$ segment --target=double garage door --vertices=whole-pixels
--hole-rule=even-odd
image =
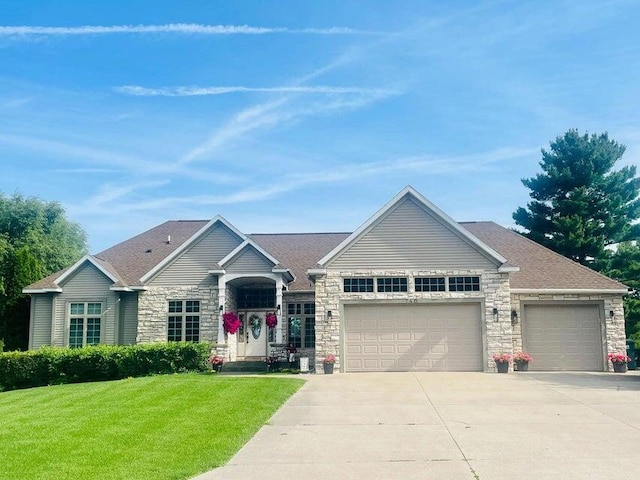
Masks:
[[[525,305],[523,312],[523,348],[534,358],[529,366],[529,370],[536,370],[603,371],[603,366],[601,315],[599,305],[595,304]]]
[[[483,371],[483,354],[480,303],[449,304],[444,303],[425,305],[403,305],[395,304],[373,305],[345,305],[345,371],[350,372],[386,371]],[[529,366],[530,370],[602,371],[604,366],[602,343],[601,309],[598,304],[525,304],[522,313],[523,347],[534,359]]]
[[[350,372],[383,371],[481,371],[483,358],[480,304],[476,303],[456,304],[404,305],[396,304],[374,305],[345,305],[345,371]]]

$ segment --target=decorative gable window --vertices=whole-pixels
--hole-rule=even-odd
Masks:
[[[445,281],[445,277],[415,277],[415,292],[443,292],[446,290]]]
[[[480,291],[480,277],[476,276],[465,276],[463,277],[449,277],[449,292],[455,292]]]
[[[101,338],[101,329],[102,303],[98,302],[75,302],[69,304],[69,348],[77,348],[90,345],[99,345]]]
[[[344,292],[346,293],[369,292],[373,292],[373,278],[344,278]]]
[[[169,301],[168,308],[169,315],[168,318],[168,332],[167,341],[174,341],[198,342],[200,338],[200,300],[176,300],[174,301]]]
[[[377,292],[408,292],[407,283],[407,277],[384,277],[382,278],[377,278]]]
[[[296,348],[315,348],[315,303],[290,303],[287,305],[288,321],[288,343]]]

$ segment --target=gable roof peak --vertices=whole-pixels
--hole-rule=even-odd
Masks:
[[[507,259],[491,248],[464,228],[451,217],[430,201],[409,184],[397,194],[349,236],[329,253],[319,260],[318,264],[324,266],[339,255],[369,230],[370,227],[375,224],[381,219],[390,211],[406,199],[410,197],[426,210],[430,211],[446,225],[468,242],[477,248],[486,255],[500,265],[507,263]]]
[[[140,278],[140,283],[145,283],[152,278],[179,256],[198,241],[218,223],[224,225],[226,228],[239,237],[242,242],[247,241],[247,236],[239,230],[221,215],[217,215],[208,222],[177,248],[164,258]]]

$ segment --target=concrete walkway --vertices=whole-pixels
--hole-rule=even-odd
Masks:
[[[197,477],[201,480],[374,479],[479,479],[483,480],[608,479],[640,479],[640,374],[630,372],[624,375],[608,373],[402,373],[320,375],[308,377],[308,381],[240,451],[225,466]]]

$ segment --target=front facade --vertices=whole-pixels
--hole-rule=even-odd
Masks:
[[[46,345],[73,347],[95,344],[127,344],[174,341],[209,342],[214,351],[230,360],[261,359],[269,356],[284,357],[289,346],[295,347],[299,356],[310,357],[312,368],[330,353],[337,357],[336,368],[343,372],[384,371],[493,371],[492,354],[525,350],[534,357],[530,369],[603,371],[609,369],[606,354],[625,351],[623,299],[627,287],[577,264],[491,222],[458,223],[408,186],[353,233],[245,235],[221,216],[209,221],[169,221],[25,288],[32,295],[30,349]],[[224,333],[223,313],[234,312],[242,322],[237,334]],[[274,328],[266,326],[267,314],[278,318]]]

